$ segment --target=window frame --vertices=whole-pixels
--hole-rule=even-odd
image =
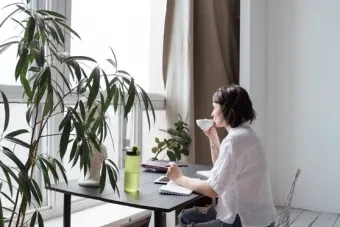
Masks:
[[[43,217],[46,220],[62,216],[63,210],[63,194],[47,190],[46,193],[46,206],[41,207],[40,210]],[[143,138],[143,112],[145,109],[144,104],[142,101],[140,107],[137,104],[131,113],[129,120],[133,126],[130,144],[134,144],[142,146]],[[48,10],[52,10],[64,15],[68,18],[67,22],[70,27],[71,23],[71,10],[72,0],[32,0],[31,4],[34,4],[35,8],[42,8]],[[8,85],[0,84],[0,88],[6,95],[9,101],[9,102],[20,103],[26,103],[22,100],[23,88],[19,85]],[[105,202],[88,199],[82,199],[80,200],[72,201],[72,212],[78,211],[98,205],[102,204]],[[164,93],[148,93],[148,94],[155,110],[165,110],[165,105],[166,105]],[[55,136],[48,139],[47,146],[48,154],[57,158],[57,149],[59,142],[59,138]],[[126,121],[124,121],[123,111],[121,111],[121,106],[119,106],[118,111],[120,113],[117,119],[118,126],[116,130],[117,135],[123,135],[127,126]],[[58,126],[62,119],[62,115],[58,118],[55,118],[48,123],[48,129],[50,134],[57,133]],[[115,160],[119,160],[117,164],[119,168],[122,168],[124,164],[124,155],[120,152],[115,152],[116,155]],[[71,41],[69,36],[65,36],[65,49],[60,51],[69,52]],[[115,150],[121,151],[124,145],[124,142],[115,143]],[[52,77],[65,88],[66,86],[62,80],[58,81],[58,77],[55,73]],[[76,97],[68,98],[67,102],[76,104]],[[154,42],[151,38],[155,39],[151,31],[151,36],[150,43]],[[28,213],[27,219],[32,215],[33,211]],[[64,73],[67,68],[61,68]],[[125,138],[118,140],[122,142]],[[2,97],[0,97],[0,101],[2,101]],[[42,150],[44,147],[40,147]]]

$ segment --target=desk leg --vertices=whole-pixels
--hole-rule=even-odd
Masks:
[[[156,210],[154,212],[154,226],[157,227],[163,227],[162,212],[163,214],[163,212]]]
[[[71,195],[65,194],[64,195],[64,203],[63,224],[64,227],[70,227],[71,225]]]

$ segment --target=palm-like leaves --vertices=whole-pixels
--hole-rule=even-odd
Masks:
[[[9,102],[4,93],[0,91],[5,114],[4,127],[0,140],[6,140],[27,149],[28,157],[25,163],[21,162],[14,151],[1,145],[0,150],[12,162],[13,166],[9,167],[0,160],[0,167],[6,179],[0,179],[0,193],[14,204],[10,209],[3,207],[0,199],[0,227],[4,225],[3,209],[11,210],[11,216],[8,220],[10,227],[15,219],[17,224],[24,224],[27,206],[42,205],[43,198],[40,186],[34,179],[32,175],[36,167],[41,171],[44,181],[44,186],[51,185],[51,178],[56,182],[63,179],[67,182],[66,172],[60,161],[65,158],[66,151],[71,148],[68,159],[74,166],[78,164],[85,174],[90,167],[90,158],[94,152],[100,152],[100,145],[107,136],[108,126],[105,115],[111,104],[116,112],[119,104],[123,105],[124,114],[125,118],[136,103],[145,105],[148,122],[150,127],[149,111],[155,116],[151,101],[147,94],[134,80],[128,73],[117,68],[117,59],[112,49],[113,58],[107,60],[114,68],[114,74],[107,74],[97,65],[88,76],[80,65],[81,61],[97,62],[93,59],[85,56],[71,56],[60,51],[64,49],[65,36],[70,35],[80,38],[76,31],[69,27],[64,16],[52,11],[42,10],[32,10],[22,3],[11,4],[16,9],[0,23],[0,28],[8,20],[12,19],[23,28],[22,36],[17,36],[0,45],[0,54],[13,45],[17,45],[17,53],[18,61],[13,75],[22,86],[27,104],[26,120],[30,127],[30,131],[22,129],[12,132],[7,132],[10,116]],[[54,134],[48,135],[44,134],[46,128],[49,121],[59,113],[64,116],[59,126],[59,157],[53,157],[38,153],[42,137],[56,136]],[[107,177],[113,189],[118,192],[116,183],[118,175],[118,169],[114,162],[108,159],[103,162],[102,175],[100,185],[100,192],[104,189]],[[40,213],[36,211],[33,215],[30,223],[31,227],[38,221],[39,227],[44,224]],[[25,13],[27,18],[21,22],[12,17],[19,13]],[[73,88],[69,78],[63,71],[61,66],[67,68],[73,81],[77,81]],[[70,96],[79,98],[74,105],[70,106],[66,101]],[[22,141],[19,136],[25,133],[29,133],[31,138],[29,142]],[[2,184],[7,184],[11,195],[8,195],[1,191]],[[14,190],[14,183],[18,186],[15,197],[15,202],[11,200]],[[100,86],[101,79],[106,83],[104,88]]]

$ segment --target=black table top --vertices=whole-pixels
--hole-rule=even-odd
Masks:
[[[73,180],[68,182],[68,186],[66,183],[58,183],[45,188],[51,190],[66,194],[103,201],[105,202],[119,204],[139,208],[162,211],[163,212],[170,212],[187,205],[203,197],[204,196],[193,192],[190,196],[168,195],[159,193],[158,190],[162,185],[153,183],[153,181],[165,174],[163,173],[154,173],[141,168],[139,192],[137,193],[129,193],[124,191],[124,171],[122,168],[119,172],[119,178],[117,183],[120,194],[120,196],[116,193],[115,193],[109,184],[106,185],[104,191],[100,194],[99,188],[91,187],[83,187],[78,185],[78,180]],[[203,170],[209,170],[213,167],[210,165],[203,165],[189,164],[188,167],[180,167],[185,176],[204,179],[196,174],[196,171]]]

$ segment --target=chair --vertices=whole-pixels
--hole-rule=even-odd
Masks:
[[[297,180],[300,174],[301,170],[299,169],[298,169],[295,175],[295,177],[292,184],[285,202],[283,210],[281,214],[278,222],[276,225],[276,227],[289,227],[291,222],[290,223],[291,206],[293,198],[293,196]]]

